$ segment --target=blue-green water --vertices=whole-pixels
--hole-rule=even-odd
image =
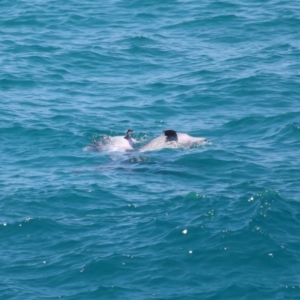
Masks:
[[[0,299],[252,299],[300,299],[300,167],[300,105],[300,4],[296,1],[273,0],[248,2],[236,0],[214,1],[82,1],[0,1],[1,16],[0,21],[0,239]],[[107,153],[84,151],[85,147],[104,136],[123,135],[129,127],[135,130],[134,136],[141,145],[161,134],[162,130],[170,128],[196,136],[206,137],[209,142],[203,146],[186,149],[169,149],[140,153]]]

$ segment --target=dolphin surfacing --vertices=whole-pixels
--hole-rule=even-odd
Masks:
[[[133,130],[129,129],[128,130],[125,136],[105,136],[102,140],[84,148],[86,150],[98,151],[103,152],[121,152],[134,151],[134,145],[137,141],[131,137]]]
[[[206,140],[206,138],[200,137],[193,137],[185,133],[177,133],[175,130],[169,129],[164,131],[162,135],[154,139],[142,147],[141,147],[140,151],[150,151],[157,150],[165,148],[184,148],[189,147],[193,145],[199,144],[203,144]]]
[[[200,137],[193,137],[185,133],[178,133],[172,129],[164,130],[162,135],[158,136],[139,149],[135,149],[134,147],[136,140],[131,137],[133,130],[129,129],[125,136],[116,136],[112,137],[108,136],[104,137],[101,141],[95,143],[95,144],[85,147],[84,150],[88,150],[106,152],[120,152],[137,151],[141,152],[148,151],[158,150],[166,148],[186,148],[190,147],[194,145],[200,145],[206,142],[206,138]]]

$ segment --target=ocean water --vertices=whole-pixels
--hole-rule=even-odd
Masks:
[[[239,0],[125,1],[13,1],[1,0],[0,5],[0,235],[0,299],[168,299],[172,300],[187,299],[300,299],[300,294],[300,70],[300,4],[296,1],[272,0],[247,2]],[[185,149],[165,149],[147,152],[119,153],[84,151],[85,147],[107,136],[124,135],[128,128],[132,128],[139,147],[169,128],[208,139],[206,144]]]

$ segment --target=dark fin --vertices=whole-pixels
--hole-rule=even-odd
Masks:
[[[172,130],[167,130],[163,131],[166,137],[166,141],[178,141],[178,139],[176,131]]]
[[[128,129],[126,134],[124,138],[127,139],[129,138],[129,133],[132,133],[134,131],[132,129]]]

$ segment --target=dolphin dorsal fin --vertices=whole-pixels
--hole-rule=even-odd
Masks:
[[[171,130],[167,130],[163,131],[166,137],[166,141],[178,141],[178,139],[176,131],[169,129]]]
[[[126,139],[130,139],[130,136],[133,131],[132,129],[128,129],[125,136],[123,137]]]

